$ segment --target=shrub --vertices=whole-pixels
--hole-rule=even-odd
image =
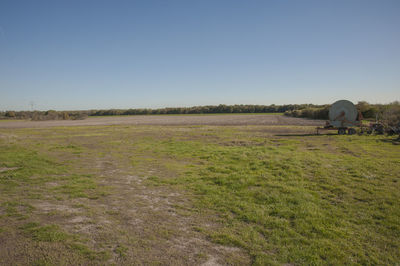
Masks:
[[[400,126],[400,103],[398,102],[394,102],[390,104],[383,110],[381,116],[384,123],[390,126]]]
[[[67,120],[70,119],[69,116],[70,115],[66,112],[63,112],[62,114],[62,118],[63,120]]]
[[[13,111],[6,111],[5,116],[11,118],[15,118],[16,116],[15,112]]]

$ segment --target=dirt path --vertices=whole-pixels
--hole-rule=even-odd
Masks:
[[[165,265],[221,265],[228,261],[232,260],[244,265],[249,263],[249,258],[244,251],[238,248],[223,246],[207,241],[203,235],[194,229],[198,226],[206,224],[208,219],[190,212],[185,212],[185,209],[191,209],[191,203],[179,192],[163,187],[154,187],[145,185],[146,176],[133,175],[123,170],[112,157],[107,157],[107,161],[99,161],[96,166],[101,173],[102,181],[105,186],[112,187],[115,192],[108,196],[105,201],[96,206],[90,206],[98,211],[97,221],[104,220],[104,213],[106,213],[110,222],[109,237],[114,239],[113,243],[121,243],[126,246],[135,246],[135,249],[127,249],[123,258],[114,253],[114,257],[110,259],[108,263],[128,264],[141,261],[145,264],[150,264],[155,261]],[[126,232],[128,238],[115,239],[115,232]],[[154,170],[147,170],[147,177],[153,174]],[[138,244],[136,239],[140,239],[142,243]]]
[[[9,121],[0,123],[0,128],[30,128],[45,127],[68,126],[84,126],[107,125],[116,125],[120,124],[133,125],[290,125],[313,126],[323,125],[324,121],[289,117],[280,115],[258,115],[250,114],[248,115],[178,115],[174,116],[166,115],[128,116],[91,117],[84,120],[63,120],[41,121]]]

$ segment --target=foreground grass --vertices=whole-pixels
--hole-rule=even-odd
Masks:
[[[67,230],[67,225],[54,219],[41,215],[29,202],[36,199],[45,200],[71,201],[75,199],[85,199],[95,202],[119,192],[99,186],[97,173],[90,168],[82,171],[81,164],[108,156],[121,162],[119,169],[131,167],[133,172],[144,177],[149,188],[156,187],[180,192],[183,200],[190,200],[190,207],[185,206],[186,215],[205,216],[208,223],[199,222],[193,226],[193,230],[202,234],[212,243],[243,249],[255,265],[290,263],[297,264],[394,264],[400,262],[400,201],[398,196],[400,191],[400,148],[381,136],[281,136],[270,133],[269,129],[284,133],[291,130],[302,132],[313,129],[289,127],[203,127],[110,126],[106,127],[76,127],[49,129],[2,130],[2,134],[14,137],[0,138],[0,168],[12,170],[0,172],[0,237],[15,231],[21,237],[20,241],[30,241],[48,243],[49,252],[55,248],[63,250],[65,255],[74,258],[73,263],[92,259],[105,262],[111,255],[107,249],[91,248],[85,239]],[[112,251],[122,258],[129,254],[129,244],[120,244]],[[163,230],[161,234],[170,239],[171,229]],[[55,182],[60,184],[50,189],[44,185]],[[110,211],[109,215],[118,216],[118,212]],[[57,258],[51,258],[49,262],[58,263]],[[125,233],[113,231],[116,235]]]
[[[42,265],[64,263],[69,264],[86,263],[107,257],[105,253],[91,250],[87,247],[86,240],[81,238],[77,235],[70,234],[53,221],[56,213],[40,213],[30,202],[37,200],[60,200],[64,198],[89,197],[97,193],[102,194],[103,190],[94,191],[95,187],[94,181],[84,175],[74,175],[68,176],[64,174],[70,170],[68,166],[63,165],[47,155],[41,153],[33,146],[41,146],[36,143],[32,146],[26,147],[19,145],[13,141],[0,141],[0,229],[0,239],[6,251],[0,248],[0,264],[9,264],[11,260],[5,260],[7,249],[14,250],[15,256],[12,263],[19,264],[35,264]],[[64,184],[56,189],[50,189],[45,185],[50,182],[58,182]],[[41,242],[39,250],[37,245]]]
[[[148,144],[144,149],[154,151],[158,154],[177,160],[192,161],[196,166],[190,165],[179,176],[167,179],[155,177],[151,180],[157,184],[168,184],[192,189],[197,196],[197,207],[215,210],[219,215],[219,221],[224,225],[214,231],[201,230],[209,236],[211,240],[221,244],[241,247],[247,250],[256,264],[282,263],[286,262],[305,264],[342,264],[346,263],[373,264],[389,264],[399,262],[400,215],[399,194],[400,152],[397,145],[383,143],[380,139],[357,136],[353,137],[326,136],[322,137],[266,139],[253,137],[243,134],[237,134],[232,142],[206,144],[202,141],[174,139]]]

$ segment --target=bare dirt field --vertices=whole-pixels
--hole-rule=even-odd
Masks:
[[[309,126],[316,126],[323,125],[324,122],[320,120],[313,120],[289,117],[281,115],[271,115],[267,114],[261,115],[248,114],[250,115],[166,115],[120,116],[98,117],[90,117],[84,120],[62,120],[40,121],[9,121],[0,123],[0,128],[30,128],[43,127],[66,126],[89,126],[112,125],[119,125],[123,124],[130,125],[227,125],[231,126],[244,125],[286,125]]]

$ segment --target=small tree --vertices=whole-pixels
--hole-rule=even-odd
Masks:
[[[400,103],[398,102],[394,102],[390,104],[389,104],[387,108],[382,112],[381,117],[382,115],[382,120],[389,126],[396,127],[400,127]]]
[[[69,120],[70,118],[69,119],[69,114],[67,112],[63,112],[62,115],[62,119],[65,120]]]
[[[57,111],[53,110],[49,110],[45,113],[45,117],[44,119],[50,120],[54,120],[58,119],[58,115]]]
[[[15,112],[13,111],[6,111],[5,116],[11,118],[15,118],[16,116]]]

